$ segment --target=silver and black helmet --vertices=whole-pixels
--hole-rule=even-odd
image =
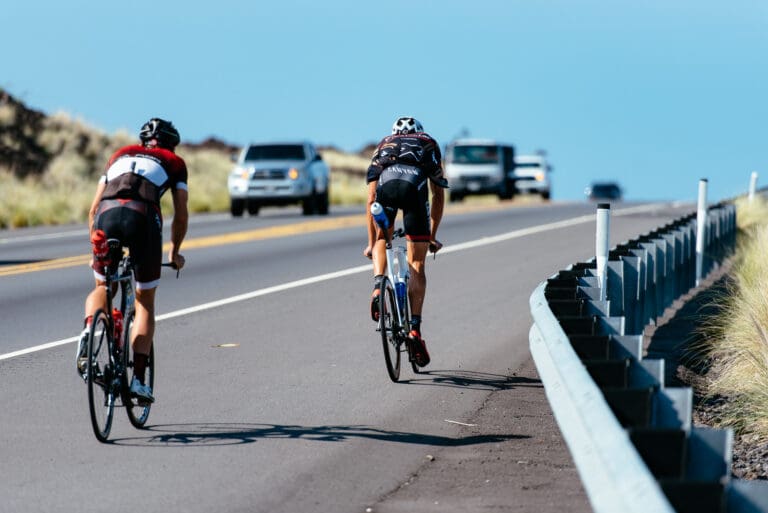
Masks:
[[[392,127],[392,134],[406,134],[418,132],[424,132],[423,127],[419,121],[412,117],[400,117],[395,122]]]

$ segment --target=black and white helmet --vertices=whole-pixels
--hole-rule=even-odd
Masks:
[[[141,128],[139,136],[141,141],[145,144],[152,139],[157,139],[159,146],[164,148],[173,150],[180,143],[180,135],[178,131],[171,122],[158,118],[152,118],[144,124]]]
[[[422,126],[419,121],[412,117],[400,117],[395,122],[392,127],[392,134],[406,134],[420,132],[424,131]]]

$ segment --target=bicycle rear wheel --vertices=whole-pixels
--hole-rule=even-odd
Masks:
[[[130,422],[134,427],[140,429],[144,428],[150,413],[151,407],[151,403],[141,402],[136,399],[131,397],[129,389],[132,373],[127,370],[133,367],[133,351],[130,344],[130,334],[135,315],[132,312],[125,321],[123,351],[125,370],[126,368],[123,398],[123,402],[126,408],[126,412]],[[145,375],[145,381],[154,391],[154,347],[151,347]]]
[[[103,310],[98,310],[93,318],[89,334],[87,380],[90,416],[94,433],[98,440],[106,443],[111,427],[114,413],[115,399],[118,388],[115,384],[114,373],[114,363],[111,353],[112,337],[110,319]]]
[[[395,382],[399,380],[401,357],[401,342],[399,336],[397,324],[397,315],[394,289],[388,279],[383,279],[380,286],[379,303],[379,330],[381,334],[386,366],[390,379]]]

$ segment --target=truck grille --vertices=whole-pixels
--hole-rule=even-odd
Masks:
[[[284,180],[287,175],[287,169],[258,169],[260,170],[255,170],[251,178],[253,180]]]

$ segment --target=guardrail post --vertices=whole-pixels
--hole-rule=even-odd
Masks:
[[[751,204],[753,200],[756,192],[756,186],[758,177],[758,173],[754,170],[751,174],[750,180],[749,191],[749,201]]]
[[[707,189],[708,183],[707,179],[701,179],[699,183],[698,196],[697,223],[696,250],[696,279],[695,283],[698,287],[703,276],[703,263],[706,233],[707,205]]]
[[[597,205],[596,224],[596,258],[598,282],[600,289],[600,300],[603,301],[607,299],[607,266],[609,249],[610,221],[610,204],[606,203],[601,203]]]

